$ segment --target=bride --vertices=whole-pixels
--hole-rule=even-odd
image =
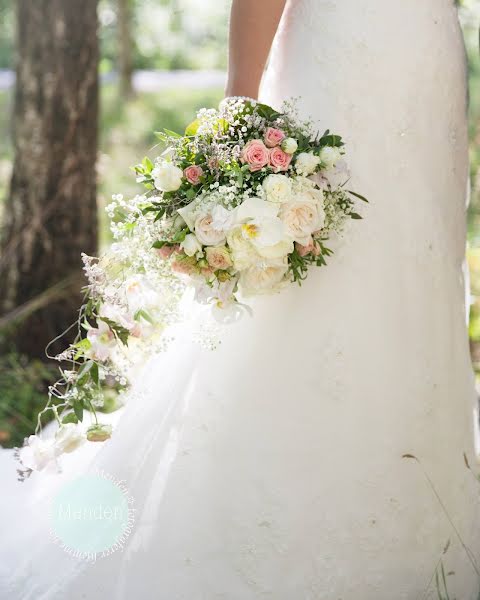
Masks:
[[[22,540],[21,558],[7,568],[6,591],[12,600],[102,598],[156,600],[411,600],[437,596],[435,574],[445,570],[445,588],[459,600],[476,600],[480,586],[479,485],[472,474],[478,451],[473,445],[475,392],[467,341],[463,274],[467,178],[466,67],[461,34],[453,0],[287,0],[233,0],[228,95],[256,97],[278,108],[286,98],[298,97],[302,116],[312,116],[321,131],[328,127],[345,134],[355,186],[371,199],[361,225],[346,232],[328,269],[312,271],[305,284],[253,302],[254,315],[228,328],[221,346],[213,353],[180,336],[168,352],[150,361],[143,386],[151,391],[142,403],[130,404],[116,434],[91,464],[125,481],[136,502],[135,526],[123,550],[89,565],[69,556],[49,540],[17,531],[16,541]]]

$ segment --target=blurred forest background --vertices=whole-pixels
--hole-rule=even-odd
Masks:
[[[226,67],[229,0],[83,0],[79,2],[56,0],[0,0],[0,221],[3,225],[0,245],[0,446],[18,445],[34,428],[36,411],[44,405],[46,387],[56,372],[56,366],[44,361],[44,346],[75,318],[81,274],[80,252],[94,253],[110,241],[104,208],[113,193],[133,194],[139,190],[130,167],[156,143],[152,132],[162,127],[181,132],[199,107],[217,104],[223,94]],[[471,269],[472,299],[470,334],[473,363],[480,371],[480,74],[479,45],[480,0],[457,0],[469,58],[472,196],[469,211],[469,261]],[[20,81],[15,92],[15,67]]]

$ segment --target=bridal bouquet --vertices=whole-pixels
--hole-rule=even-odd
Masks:
[[[286,104],[280,113],[267,105],[239,97],[224,100],[218,110],[203,108],[182,136],[169,131],[157,134],[166,149],[154,162],[147,158],[135,168],[138,182],[144,184],[145,193],[127,201],[119,194],[107,208],[115,243],[101,258],[83,257],[88,281],[85,304],[81,307],[76,340],[57,359],[71,368],[61,368],[62,378],[50,388],[48,403],[39,418],[37,432],[41,427],[41,415],[51,410],[60,424],[55,439],[47,441],[34,434],[19,452],[23,476],[44,468],[63,453],[72,451],[85,441],[104,441],[111,436],[110,428],[97,422],[97,408],[101,409],[112,395],[124,393],[128,386],[125,363],[127,345],[162,345],[161,332],[178,318],[177,308],[185,286],[194,286],[196,302],[211,305],[215,317],[222,321],[236,320],[248,297],[276,292],[291,282],[302,282],[311,266],[323,266],[332,252],[326,244],[333,233],[339,233],[347,220],[361,218],[355,210],[355,202],[366,198],[345,188],[349,178],[342,138],[327,131],[322,135],[315,133],[310,123],[299,120],[294,104]],[[93,414],[96,422],[85,431],[80,425],[85,409]]]

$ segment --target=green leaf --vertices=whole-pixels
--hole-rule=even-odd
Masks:
[[[151,324],[155,324],[153,319],[148,312],[143,309],[141,309],[136,312],[134,316],[134,320],[139,321],[141,320],[139,319],[143,319],[145,320]]]
[[[154,166],[152,162],[149,158],[150,157],[144,157],[142,164],[144,165],[146,174],[147,173],[151,173],[152,169],[153,171]]]
[[[168,140],[168,136],[166,133],[162,132],[154,132],[154,134],[159,140],[163,142],[167,142]]]
[[[178,243],[182,242],[184,241],[186,236],[189,232],[190,231],[188,227],[183,228],[183,229],[176,233],[172,240],[173,242]]]
[[[90,375],[90,371],[95,363],[91,360],[89,360],[84,363],[83,364],[80,368],[77,375],[77,381],[80,385],[86,382]]]
[[[353,219],[358,220],[362,220],[363,218],[362,216],[357,213],[352,212],[351,214],[350,212],[350,217]]]
[[[83,338],[83,339],[73,345],[73,347],[80,349],[84,349],[87,350],[91,348],[91,343],[89,339],[87,338]]]
[[[333,135],[325,135],[318,141],[321,146],[342,147],[344,144],[341,137],[342,136],[335,135],[331,134]]]
[[[369,203],[369,201],[363,196],[357,193],[350,190],[346,190],[347,192],[348,193],[356,197],[364,202]]]
[[[62,423],[65,424],[72,423],[77,424],[79,420],[77,416],[74,412],[70,412],[62,418]]]
[[[198,130],[200,123],[200,119],[196,119],[188,125],[185,130],[185,135],[188,136],[195,136]]]
[[[129,330],[115,322],[103,316],[98,318],[105,322],[115,334],[120,341],[123,345],[127,346],[130,335]]]
[[[269,120],[273,120],[280,116],[281,114],[271,107],[265,104],[260,103],[256,103],[256,109],[258,114],[263,117]]]
[[[189,188],[186,192],[186,194],[185,194],[188,200],[193,200],[195,197],[197,193],[195,189],[193,188]]]
[[[82,422],[83,420],[83,416],[84,410],[83,401],[81,400],[75,400],[73,405],[74,413],[78,420],[78,421]]]
[[[90,370],[91,377],[94,383],[98,386],[99,384],[99,368],[97,363],[94,363]]]
[[[175,138],[177,139],[183,137],[183,136],[173,131],[168,129],[164,129],[165,133],[171,138]]]
[[[160,249],[164,247],[167,243],[166,241],[158,240],[152,244],[152,248],[156,249]]]

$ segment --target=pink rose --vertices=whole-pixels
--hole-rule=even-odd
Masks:
[[[269,164],[269,150],[259,138],[248,142],[243,149],[240,159],[242,163],[250,165],[250,171],[254,172],[260,170]]]
[[[163,247],[156,250],[158,255],[160,258],[165,260],[169,258],[175,252],[176,248],[175,246],[164,245]]]
[[[172,269],[175,273],[189,275],[197,274],[199,270],[195,258],[189,257],[183,253],[178,253],[176,257],[171,264]]]
[[[264,138],[267,147],[272,148],[279,145],[286,137],[284,132],[280,130],[275,128],[270,127],[266,130]]]
[[[192,165],[184,169],[184,175],[189,183],[193,185],[198,185],[200,182],[200,178],[203,174],[203,170],[200,166]]]
[[[283,171],[287,171],[292,159],[292,155],[286,153],[279,147],[274,147],[270,152],[270,165],[274,168],[275,172]]]
[[[296,249],[300,256],[304,257],[309,254],[314,254],[312,255],[317,256],[321,253],[321,249],[319,244],[311,238],[306,245],[304,245],[297,243],[295,245]]]

